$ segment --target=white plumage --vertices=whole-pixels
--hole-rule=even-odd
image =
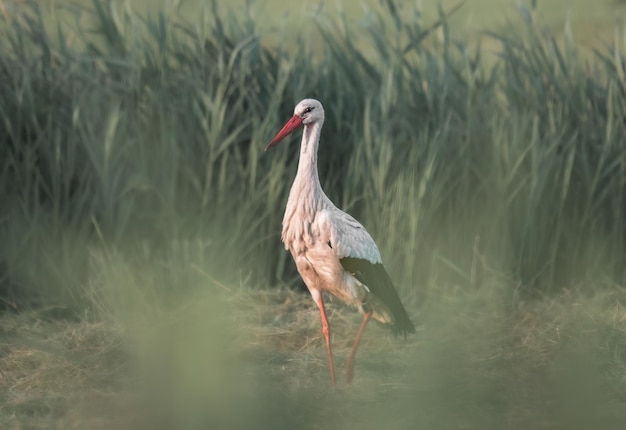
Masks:
[[[347,380],[351,381],[353,361],[363,331],[371,315],[382,323],[391,325],[395,332],[406,333],[415,331],[383,266],[380,253],[373,239],[362,225],[353,217],[337,208],[325,194],[320,184],[317,167],[317,152],[320,135],[324,120],[324,111],[320,102],[313,99],[303,99],[295,108],[293,116],[271,141],[266,150],[273,146],[299,127],[304,126],[297,174],[291,189],[283,221],[282,239],[286,248],[291,252],[299,272],[321,312],[324,336],[326,341],[332,383],[335,382],[329,327],[325,311],[322,292],[330,293],[346,303],[355,306],[365,313],[347,363]]]

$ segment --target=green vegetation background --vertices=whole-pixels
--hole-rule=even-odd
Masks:
[[[330,427],[463,428],[623,428],[626,370],[625,252],[626,204],[625,88],[621,5],[609,2],[572,2],[570,15],[560,1],[525,5],[471,0],[456,11],[454,3],[372,2],[372,10],[347,2],[321,8],[316,2],[246,4],[233,8],[218,5],[166,2],[161,5],[115,2],[26,4],[4,0],[0,59],[0,300],[2,304],[2,419],[9,426],[102,428],[159,422],[164,428],[205,428],[209,425],[289,427],[304,420],[312,428]],[[282,214],[299,150],[295,137],[266,154],[262,149],[303,96],[322,100],[327,114],[320,150],[320,173],[328,196],[364,223],[378,242],[387,267],[420,332],[401,345],[374,326],[368,330],[360,382],[335,391],[328,387],[317,315],[305,296],[283,288],[302,284],[279,239]],[[348,310],[337,307],[334,316],[339,355],[347,346],[353,324]],[[142,406],[157,404],[160,415],[141,414]]]

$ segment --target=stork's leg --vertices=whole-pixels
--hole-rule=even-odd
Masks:
[[[320,311],[322,322],[322,332],[325,338],[329,364],[330,374],[332,384],[336,384],[335,376],[332,353],[331,346],[331,337],[330,339],[331,332],[326,313],[322,294],[319,290],[315,290],[311,289],[310,291],[312,296],[314,300],[318,306]]]
[[[363,319],[357,333],[352,349],[347,361],[346,368],[346,382],[351,382],[353,377],[353,368],[354,360],[362,335],[367,324],[372,315],[371,309],[369,312],[364,312]]]

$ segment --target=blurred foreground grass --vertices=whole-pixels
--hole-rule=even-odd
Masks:
[[[2,338],[0,423],[3,428],[118,429],[294,428],[389,429],[429,428],[438,429],[587,429],[593,427],[618,430],[626,422],[625,401],[626,307],[620,305],[626,297],[624,291],[592,298],[574,297],[564,294],[544,301],[525,303],[487,286],[472,292],[452,291],[443,294],[419,315],[420,331],[405,340],[395,339],[374,324],[365,334],[353,384],[330,386],[317,309],[306,296],[284,289],[269,292],[240,290],[233,294],[203,294],[177,311],[165,311],[127,324],[60,318],[54,309],[41,309],[16,316],[5,314],[0,320]],[[360,317],[343,308],[330,305],[337,365],[343,365]]]

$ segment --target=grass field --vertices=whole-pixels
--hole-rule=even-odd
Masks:
[[[307,296],[284,290],[269,292],[243,290],[233,294],[216,309],[216,298],[205,296],[177,311],[160,312],[153,320],[120,324],[61,319],[49,308],[1,318],[0,326],[5,344],[2,356],[2,424],[4,428],[294,428],[415,428],[489,428],[584,429],[595,425],[616,430],[624,424],[624,352],[625,308],[615,304],[624,294],[585,299],[563,296],[523,305],[505,300],[486,287],[478,292],[451,294],[421,313],[419,333],[405,340],[394,339],[375,326],[365,335],[354,383],[330,387],[317,312]],[[347,356],[360,316],[331,305],[337,363],[341,366]],[[216,319],[224,332],[216,332]]]
[[[231,7],[235,10],[244,11],[253,17],[261,33],[275,42],[276,33],[300,34],[320,44],[315,16],[344,14],[350,24],[358,26],[366,23],[366,10],[380,11],[385,1],[374,0],[339,2],[322,2],[315,0],[307,0],[296,2],[287,2],[283,0],[253,1],[246,0],[226,1],[217,0],[216,4],[224,11]],[[600,0],[592,3],[584,0],[552,0],[537,2],[536,14],[541,23],[558,35],[570,31],[583,50],[612,42],[616,37],[623,39],[623,27],[626,16],[626,3],[619,0]],[[485,30],[506,32],[510,25],[518,21],[518,4],[530,4],[530,2],[521,2],[497,0],[469,0],[450,19],[450,28],[456,37],[475,42],[483,37]],[[181,17],[195,24],[198,17],[197,12],[204,2],[191,0],[183,1],[154,2],[143,0],[114,0],[118,8],[130,7],[141,14],[155,13],[165,4],[165,10],[177,10]],[[48,0],[40,3],[46,13],[60,19],[67,18],[67,11],[79,8],[86,11],[88,3],[76,0]],[[435,2],[417,0],[411,3],[419,7],[426,22],[437,20],[439,3],[445,9],[450,9],[461,2],[454,0]],[[10,11],[18,10],[25,1],[5,0]]]
[[[314,28],[311,17],[316,11],[323,10],[333,12],[343,10],[350,19],[356,21],[361,19],[366,8],[380,10],[383,2],[375,0],[340,2],[322,2],[318,0],[305,0],[298,2],[290,2],[282,0],[254,1],[237,0],[233,2],[217,0],[217,4],[224,8],[231,6],[236,10],[249,9],[258,17],[261,28],[267,29],[274,26],[286,25],[292,29],[309,30]],[[537,11],[545,24],[557,31],[563,30],[568,13],[574,29],[584,37],[593,37],[611,33],[615,24],[622,25],[624,19],[625,5],[620,0],[602,0],[592,3],[582,0],[553,0],[549,1],[538,1]],[[480,31],[487,29],[496,29],[505,25],[508,19],[514,20],[516,16],[516,2],[499,0],[469,0],[452,20],[450,24],[462,33]],[[441,4],[445,10],[455,5],[459,1],[447,0],[439,2],[417,1],[411,2],[421,8],[425,19],[431,20],[437,17],[437,5]],[[154,2],[143,0],[134,0],[124,1],[118,0],[117,4],[128,4],[142,14],[160,8]],[[202,1],[170,1],[169,5],[178,5],[182,14],[187,17],[193,17]],[[41,3],[49,10],[62,9],[68,6],[86,6],[83,2],[72,0],[49,0]],[[5,4],[12,4],[12,0],[5,0]],[[527,5],[531,2],[520,2]]]
[[[57,9],[61,3],[44,2],[40,10],[4,0],[11,21],[0,24],[0,396],[0,428],[155,429],[253,428],[622,429],[626,423],[626,223],[625,70],[618,3],[540,2],[538,9],[472,0],[430,32],[439,17],[429,5],[422,16],[410,5],[376,3],[373,10],[356,17],[356,3],[300,21],[283,20],[271,1],[251,16],[211,4],[159,14],[95,2],[84,9]],[[323,100],[327,116],[320,148],[320,175],[329,197],[364,223],[373,235],[418,332],[402,340],[374,324],[365,332],[352,384],[330,385],[318,313],[279,240],[281,218],[298,156],[296,138],[265,154],[262,149],[292,111],[294,104],[307,95]],[[342,367],[361,316],[335,302],[329,303],[337,366]],[[315,8],[313,1],[286,4],[295,15]],[[564,4],[572,5],[573,38],[565,31]],[[488,29],[492,45],[479,50],[475,33]],[[508,27],[492,4],[505,9],[513,24]]]

